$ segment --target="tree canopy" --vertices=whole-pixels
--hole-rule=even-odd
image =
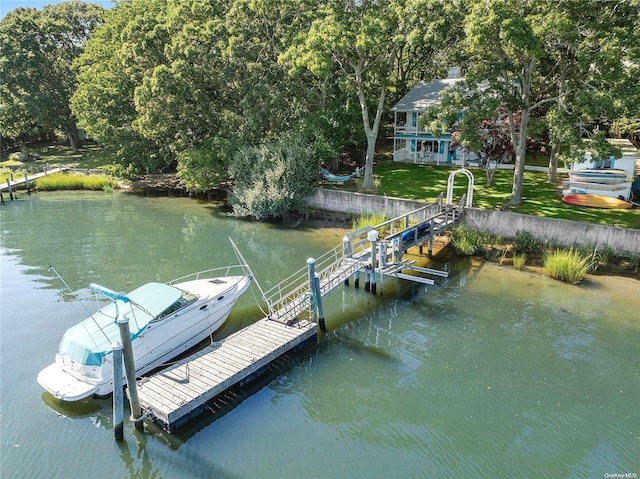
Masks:
[[[17,9],[0,22],[2,43],[0,125],[2,136],[14,138],[42,129],[62,128],[74,145],[77,123],[97,142],[114,147],[118,163],[141,174],[176,169],[189,190],[206,190],[228,177],[240,149],[250,158],[252,149],[288,137],[308,146],[312,170],[320,163],[335,165],[344,152],[366,168],[362,188],[369,191],[373,184],[373,158],[379,134],[390,120],[389,107],[421,78],[434,78],[449,65],[462,65],[471,95],[453,91],[431,119],[441,119],[465,109],[460,139],[478,144],[478,124],[494,120],[501,107],[516,160],[511,203],[522,201],[522,180],[527,142],[541,123],[547,127],[555,162],[561,145],[579,143],[582,126],[613,123],[619,131],[637,135],[640,56],[640,0],[605,2],[577,0],[322,0],[122,0],[106,12],[100,7],[76,0],[38,9]]]
[[[2,79],[0,86],[0,129],[3,137],[17,138],[59,128],[65,133],[74,151],[78,148],[80,142],[75,118],[70,109],[69,100],[76,87],[76,75],[71,65],[83,50],[85,44],[92,33],[102,22],[105,10],[100,6],[75,0],[68,2],[46,6],[41,10],[30,8],[19,8],[9,13],[0,23],[0,41],[2,48],[0,55],[0,75]]]

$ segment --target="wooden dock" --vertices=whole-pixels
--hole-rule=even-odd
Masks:
[[[376,275],[382,281],[383,274],[430,284],[434,281],[419,275],[447,276],[444,272],[414,267],[413,262],[404,260],[402,256],[409,248],[432,242],[434,235],[448,228],[458,220],[463,206],[444,205],[440,202],[411,212],[377,226],[362,228],[345,235],[343,243],[317,259],[308,259],[308,265],[265,292],[262,296],[269,308],[268,316],[154,375],[139,380],[138,395],[144,414],[170,432],[209,408],[220,395],[233,388],[247,384],[267,370],[271,363],[290,352],[295,352],[307,345],[316,342],[319,327],[316,320],[323,326],[322,298],[340,284],[346,284],[351,276],[366,272],[365,291],[375,292]],[[369,280],[375,286],[367,288]]]
[[[18,179],[7,178],[5,183],[0,183],[0,196],[2,192],[7,192],[13,197],[13,190],[18,186],[25,184],[29,189],[30,182],[42,177],[55,173],[68,170],[68,167],[63,167],[49,168],[45,166],[45,171],[28,175],[25,172],[23,177]]]
[[[166,430],[172,431],[207,408],[207,403],[223,392],[238,384],[258,376],[276,359],[290,351],[299,349],[316,340],[318,329],[317,324],[302,320],[298,321],[290,326],[265,318],[229,336],[222,341],[213,343],[206,348],[151,377],[142,379],[138,384],[138,394],[141,406],[158,423]]]

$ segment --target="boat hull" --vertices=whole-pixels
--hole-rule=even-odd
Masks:
[[[629,209],[632,205],[626,201],[602,195],[582,194],[570,194],[562,197],[562,200],[570,204],[589,207],[612,209]]]
[[[628,188],[628,184],[607,184],[590,182],[576,181],[569,181],[564,184],[570,188],[588,190],[616,191],[620,191],[624,190]]]

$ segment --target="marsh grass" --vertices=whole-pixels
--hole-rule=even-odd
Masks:
[[[478,255],[486,255],[496,243],[496,236],[484,231],[471,229],[461,224],[451,229],[451,243],[457,254],[465,256]]]
[[[589,270],[591,262],[589,257],[576,250],[572,249],[561,249],[546,252],[543,259],[543,263],[545,271],[550,277],[572,284],[577,284],[581,282],[584,276]]]
[[[73,190],[96,190],[111,191],[117,187],[117,180],[113,178],[103,175],[90,175],[66,173],[54,173],[40,178],[35,181],[37,188],[42,191]]]
[[[369,225],[373,227],[383,223],[388,220],[387,216],[383,214],[371,213],[367,213],[356,217],[353,219],[352,226],[354,230],[365,227]]]
[[[527,260],[527,256],[524,254],[515,254],[513,257],[513,267],[518,270],[522,270],[523,269],[525,265]]]

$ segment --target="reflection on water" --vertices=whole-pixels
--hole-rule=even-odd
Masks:
[[[603,477],[607,473],[639,473],[640,420],[636,410],[640,389],[640,281],[597,277],[576,288],[533,274],[489,264],[450,263],[451,277],[432,287],[385,279],[383,298],[350,288],[337,288],[324,300],[328,334],[322,335],[318,346],[258,386],[254,394],[213,421],[207,415],[171,436],[150,425],[141,435],[126,420],[124,444],[113,441],[111,401],[90,399],[69,406],[42,392],[34,378],[53,358],[62,333],[96,307],[86,287],[94,281],[116,289],[131,289],[149,280],[165,281],[192,272],[236,261],[227,239],[232,236],[265,288],[304,266],[309,256],[318,256],[339,243],[345,231],[302,224],[298,229],[234,220],[211,206],[186,199],[145,198],[101,194],[38,195],[0,207],[2,237],[0,307],[2,442],[1,477],[278,477]],[[216,340],[262,316],[253,297],[245,294]],[[52,263],[73,289],[74,302],[63,293],[64,286],[46,270]]]

